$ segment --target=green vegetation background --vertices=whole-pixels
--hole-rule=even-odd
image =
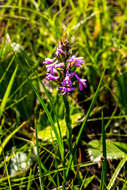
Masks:
[[[0,150],[0,189],[28,189],[26,190],[59,188],[68,189],[92,189],[96,186],[96,189],[127,189],[127,167],[126,165],[127,155],[126,141],[127,137],[127,81],[127,4],[126,0],[118,0],[114,1],[106,0],[65,0],[58,0],[54,1],[50,0],[4,0],[0,2],[0,122],[0,141],[1,145]],[[65,109],[62,97],[57,93],[56,84],[52,84],[45,80],[45,68],[42,63],[46,57],[54,57],[58,42],[64,35],[70,43],[72,50],[75,55],[84,57],[85,63],[80,73],[83,78],[87,78],[88,84],[88,88],[82,92],[75,92],[70,98],[72,126],[74,128],[72,140],[76,149],[70,154],[68,147],[68,137],[66,138],[67,129],[64,119]],[[108,172],[104,169],[102,154],[108,161]],[[57,118],[61,128],[61,136],[57,125]],[[104,148],[108,153],[104,156]],[[93,166],[95,173],[90,171]],[[69,164],[72,158],[72,165]],[[105,130],[107,140],[105,140]]]

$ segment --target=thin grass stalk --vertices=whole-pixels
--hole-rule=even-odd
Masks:
[[[15,58],[15,56],[13,56],[10,62],[5,70],[5,71],[2,76],[0,80],[0,84],[3,80],[7,80],[5,79],[7,72],[8,74],[9,69],[11,66]]]
[[[27,190],[30,190],[32,181],[32,169],[30,167],[30,170],[28,178]]]
[[[106,146],[106,137],[105,128],[104,121],[103,110],[102,113],[102,145],[103,159],[102,168],[101,181],[100,190],[104,190],[106,188],[107,180],[107,161]]]
[[[35,128],[36,138],[36,142],[37,156],[39,168],[40,178],[40,184],[41,190],[44,190],[44,181],[41,168],[41,161],[39,153],[39,148],[38,135],[38,131],[37,124]]]
[[[15,129],[12,131],[14,132],[12,132],[5,138],[0,147],[0,156],[1,154],[4,149],[4,148],[6,145],[15,134],[24,126],[26,126],[24,125],[28,122],[23,122],[22,124]]]
[[[120,171],[126,162],[127,161],[127,157],[125,154],[125,158],[122,159],[119,163],[116,169],[115,170],[115,171],[112,176],[107,187],[107,190],[111,190],[114,184],[116,179],[119,174]]]
[[[56,172],[57,184],[57,186],[58,190],[59,190],[60,185],[60,181],[58,172]],[[57,157],[55,156],[54,160],[55,159],[54,163],[55,161],[55,168],[58,169],[58,166]],[[57,148],[54,146],[53,146],[55,154],[56,155],[57,155]]]
[[[10,178],[7,166],[7,163],[6,163],[4,151],[3,150],[3,155],[4,159],[5,167],[7,177],[9,186],[9,190],[12,190],[12,187]]]

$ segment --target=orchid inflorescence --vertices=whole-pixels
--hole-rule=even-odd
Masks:
[[[84,57],[78,57],[74,56],[70,50],[70,47],[68,42],[67,40],[64,42],[60,41],[58,44],[58,45],[56,53],[56,57],[52,59],[48,58],[45,59],[43,63],[44,64],[46,64],[46,71],[47,71],[46,75],[46,79],[56,81],[59,85],[58,89],[63,92],[62,93],[61,95],[63,95],[67,93],[75,90],[76,86],[77,82],[78,83],[80,91],[87,87],[86,80],[87,79],[81,79],[77,74],[75,71],[77,66],[81,68],[84,63],[83,58]]]

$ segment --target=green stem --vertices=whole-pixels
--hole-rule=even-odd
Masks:
[[[102,171],[101,181],[101,185],[100,189],[103,190],[105,189],[107,182],[107,161],[106,146],[106,137],[105,128],[104,121],[103,110],[102,112],[102,146],[103,156]]]
[[[39,151],[39,147],[38,136],[38,129],[37,124],[35,130],[36,138],[36,142],[37,156],[39,168],[40,178],[39,177],[40,181],[40,189],[43,190],[44,190],[44,181],[41,167],[41,160]]]
[[[67,136],[70,153],[72,153],[72,131],[71,124],[70,109],[69,103],[66,96],[67,95],[64,95],[63,98],[65,106],[66,111],[65,114],[65,120],[67,128]]]
[[[70,108],[68,100],[65,94],[63,97],[63,99],[65,106],[65,120],[67,128],[67,140],[70,153],[72,155],[73,150],[72,147],[72,134],[71,121],[70,112]],[[66,171],[64,170],[64,175],[63,173],[64,177],[63,189],[65,189],[66,177]],[[65,169],[65,161],[64,163],[64,167]]]

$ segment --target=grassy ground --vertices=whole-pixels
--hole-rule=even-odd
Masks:
[[[103,0],[88,1],[86,0],[58,0],[54,1],[50,0],[14,0],[0,1],[0,144],[0,190],[10,189],[25,189],[29,190],[42,189],[70,189],[75,190],[82,189],[108,189],[127,190],[127,149],[126,145],[127,133],[127,46],[127,4],[126,0],[115,0],[117,1]],[[86,78],[88,85],[86,89],[81,92],[77,90],[68,97],[68,101],[70,106],[70,115],[72,123],[72,135],[69,140],[67,119],[65,117],[66,108],[63,99],[57,91],[57,85],[45,79],[46,72],[45,67],[42,63],[46,57],[54,58],[58,42],[64,37],[68,40],[71,45],[73,54],[84,57],[85,63],[79,73],[82,78]]]

